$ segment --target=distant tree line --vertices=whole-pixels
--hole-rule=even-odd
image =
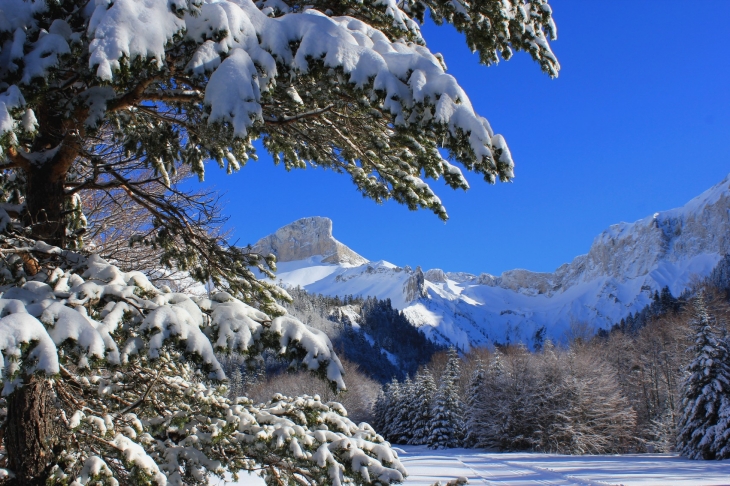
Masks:
[[[522,345],[498,346],[491,350],[475,349],[460,356],[455,351],[436,353],[431,362],[411,377],[386,383],[375,405],[374,419],[377,430],[393,443],[424,444],[433,447],[476,447],[507,451],[524,450],[578,454],[675,451],[695,459],[730,459],[730,341],[727,324],[730,318],[729,260],[725,257],[710,276],[677,298],[667,288],[655,293],[652,304],[606,331],[595,333],[589,323],[576,323],[560,346],[542,339],[532,352]]]
[[[376,405],[376,429],[392,442],[408,444],[425,444],[432,448],[469,447],[488,448],[509,451],[528,450],[574,454],[622,452],[636,447],[634,437],[636,415],[606,363],[594,360],[590,353],[576,349],[558,349],[548,341],[540,352],[531,352],[522,345],[492,352],[478,349],[461,360],[455,350],[450,350],[441,373],[437,363],[418,372],[414,380],[394,381],[386,385]],[[434,394],[427,392],[435,375],[439,384]]]

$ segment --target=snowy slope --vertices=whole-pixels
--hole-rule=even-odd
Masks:
[[[391,299],[393,306],[403,310],[411,322],[436,341],[449,342],[462,346],[489,344],[495,342],[530,342],[536,331],[545,325],[550,337],[560,339],[574,322],[587,322],[596,327],[607,327],[650,303],[653,293],[667,285],[676,297],[695,279],[709,274],[723,256],[730,253],[730,177],[679,208],[657,213],[636,222],[613,225],[596,237],[589,251],[551,273],[538,273],[520,269],[506,272],[499,276],[486,274],[448,273],[435,269],[423,272],[419,269],[401,268],[384,261],[369,262],[332,238],[332,222],[325,218],[306,218],[281,229],[276,234],[287,235],[295,251],[276,251],[266,238],[256,245],[263,250],[267,248],[279,256],[278,277],[284,286],[300,286],[311,292],[329,295],[357,295]]]

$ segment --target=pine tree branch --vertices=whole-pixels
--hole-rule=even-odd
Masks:
[[[9,147],[6,152],[7,156],[11,163],[0,166],[0,170],[8,169],[17,168],[23,169],[24,171],[30,169],[30,161],[21,155],[15,147]]]
[[[145,392],[140,398],[125,409],[119,412],[118,412],[117,416],[121,416],[132,411],[143,403],[149,395],[151,391],[158,381],[161,375],[161,370],[159,370],[156,377],[150,384]]]
[[[329,111],[334,107],[334,104],[329,104],[323,108],[295,115],[287,116],[283,116],[276,118],[270,118],[264,117],[264,123],[271,125],[284,125],[288,124],[293,123],[300,120],[309,118],[316,117]]]

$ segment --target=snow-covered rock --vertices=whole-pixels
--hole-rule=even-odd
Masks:
[[[463,346],[522,341],[530,343],[536,332],[544,326],[549,337],[561,340],[572,323],[585,322],[596,328],[605,328],[649,304],[654,293],[667,286],[676,297],[696,279],[708,275],[725,254],[730,253],[730,176],[680,208],[656,213],[636,222],[613,225],[596,237],[589,251],[550,273],[539,273],[521,269],[507,271],[498,277],[484,273],[478,276],[466,273],[402,268],[384,261],[368,262],[331,236],[332,222],[325,218],[310,218],[293,223],[257,243],[257,247],[269,245],[280,258],[278,277],[284,285],[300,286],[311,292],[329,295],[357,295],[391,299],[393,306],[402,310],[413,324],[420,327],[431,339]]]

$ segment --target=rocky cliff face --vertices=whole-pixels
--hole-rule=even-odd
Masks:
[[[422,298],[426,298],[428,295],[427,290],[425,287],[425,277],[420,267],[419,266],[410,276],[404,285],[403,292],[406,302],[410,302]]]
[[[525,270],[511,270],[494,279],[493,285],[529,295],[544,294],[548,296],[565,291],[569,287],[604,277],[608,277],[622,283],[649,275],[663,265],[681,263],[702,254],[715,254],[722,255],[730,253],[730,178],[722,182],[691,201],[684,207],[658,213],[633,223],[622,223],[613,225],[596,237],[588,253],[577,257],[571,263],[560,266],[554,273],[538,273]]]
[[[332,222],[329,218],[319,217],[310,217],[301,219],[279,229],[273,234],[263,238],[254,245],[253,250],[265,254],[272,253],[277,256],[277,262],[287,262],[307,259],[316,256],[322,256],[322,262],[347,266],[357,266],[365,264],[369,261],[335,239],[332,234]]]

